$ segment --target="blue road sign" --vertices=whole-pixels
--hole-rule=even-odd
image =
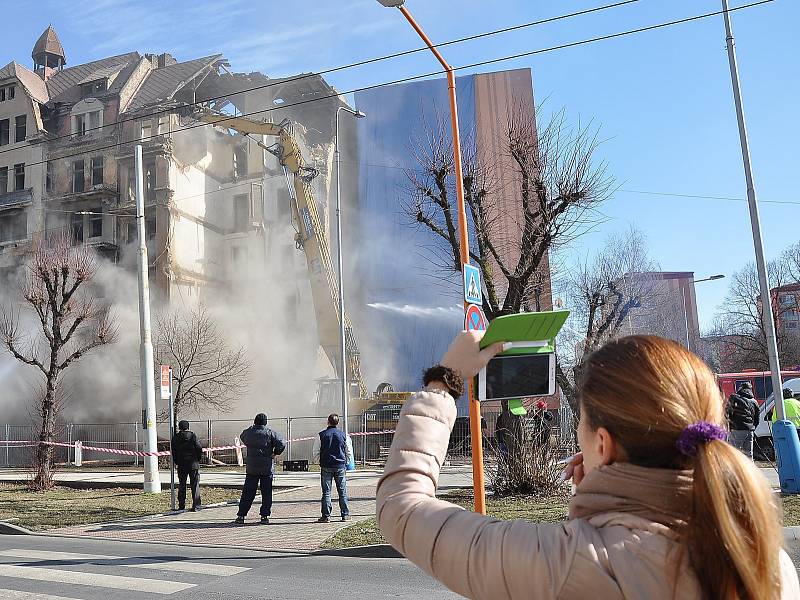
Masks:
[[[480,272],[478,268],[468,264],[464,264],[462,269],[464,280],[464,297],[466,302],[470,304],[481,305],[483,301],[482,296]]]

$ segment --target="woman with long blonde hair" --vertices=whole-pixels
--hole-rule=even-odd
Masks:
[[[782,548],[782,535],[776,497],[754,465],[725,441],[723,402],[712,373],[698,357],[672,341],[650,336],[632,336],[610,342],[586,359],[578,385],[580,405],[578,437],[581,450],[564,473],[577,485],[566,523],[541,525],[501,521],[471,513],[434,497],[456,411],[453,399],[462,393],[464,378],[473,377],[502,347],[501,343],[480,351],[480,333],[464,333],[457,338],[440,364],[425,373],[425,390],[415,395],[403,408],[385,471],[377,491],[377,517],[385,538],[408,558],[461,595],[478,599],[558,598],[635,599],[671,598],[776,599],[800,598],[800,587],[794,566]]]

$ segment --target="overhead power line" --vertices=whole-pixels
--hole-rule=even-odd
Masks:
[[[428,50],[428,45],[416,48],[372,58],[275,81],[234,92],[211,97],[195,102],[189,103],[188,106],[196,106],[209,102],[264,89],[274,86],[338,72],[406,56]],[[642,0],[624,0],[618,2],[530,22],[515,25],[451,40],[433,45],[439,48],[520,30],[536,26],[585,15],[639,2]],[[95,131],[144,118],[140,115],[116,120],[98,127],[86,128],[86,132]],[[63,134],[45,139],[28,142],[30,146],[58,140],[70,138],[72,134]],[[173,112],[173,108],[166,108],[148,113],[143,117],[150,117]],[[0,154],[18,149],[17,148],[0,150]],[[283,104],[280,108],[287,106]]]
[[[702,199],[728,201],[747,202],[747,198],[720,196],[686,194],[626,189],[623,188],[618,190],[620,192],[638,194],[691,199]],[[759,204],[764,203],[788,205],[800,205],[800,201],[758,199]]]
[[[536,55],[641,33],[701,20],[722,14],[726,11],[721,10],[615,33],[530,51],[472,63],[455,67],[452,71],[459,71]],[[428,78],[433,76],[445,74],[445,70],[434,71],[385,82],[359,87],[329,95],[317,97],[229,117],[222,117],[212,125],[224,127],[225,122],[235,118],[259,116],[278,110],[323,101],[346,94],[367,91]],[[127,142],[119,142],[59,157],[57,161],[77,156],[83,156],[92,152],[140,143],[161,136],[155,134]],[[777,0],[761,0],[729,9],[728,13],[747,9],[774,2]],[[201,127],[211,126],[209,123],[200,122],[169,133],[175,134]],[[50,161],[40,161],[26,164],[26,166],[42,165]]]

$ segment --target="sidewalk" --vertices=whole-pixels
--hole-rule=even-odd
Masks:
[[[238,509],[236,505],[207,508],[197,512],[180,512],[109,523],[84,525],[48,530],[45,535],[60,535],[159,543],[173,543],[197,546],[216,546],[235,547],[256,550],[315,550],[327,539],[343,528],[373,516],[375,512],[375,485],[352,485],[349,480],[348,491],[350,499],[351,522],[339,521],[338,505],[334,497],[332,521],[326,524],[315,523],[320,514],[320,490],[318,486],[275,492],[270,525],[260,525],[259,520],[260,495],[251,509],[245,526],[232,524]]]

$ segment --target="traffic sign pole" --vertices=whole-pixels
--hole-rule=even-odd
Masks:
[[[399,10],[425,43],[445,70],[447,77],[454,156],[454,169],[458,214],[459,242],[460,261],[462,265],[468,265],[470,261],[467,225],[467,217],[464,194],[460,136],[459,128],[455,72],[436,47],[415,20],[405,6],[399,5]],[[480,408],[471,377],[468,381],[468,393],[469,405],[475,513],[485,514],[485,484],[483,466]],[[468,303],[464,302],[464,311],[468,310]]]

